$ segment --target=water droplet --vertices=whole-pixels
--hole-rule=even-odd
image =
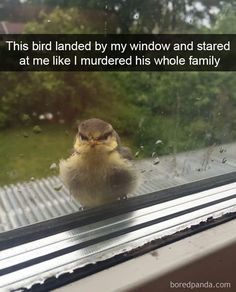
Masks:
[[[157,145],[163,143],[162,140],[158,140],[154,143]]]
[[[33,127],[33,132],[36,134],[38,134],[42,132],[42,130],[40,126],[37,125]]]
[[[122,28],[118,27],[116,29],[116,33],[119,34],[120,34],[122,30],[120,29]]]
[[[57,186],[54,186],[54,190],[59,191],[61,190],[63,186],[61,185]]]
[[[219,151],[221,153],[226,152],[226,148],[225,150],[222,146]]]
[[[134,14],[133,19],[137,20],[138,18],[139,20],[139,13],[138,12]]]
[[[56,170],[57,168],[57,164],[56,163],[52,163],[49,168],[51,170]]]
[[[125,200],[128,199],[127,195],[124,195],[118,198],[121,200]]]
[[[160,159],[157,157],[153,160],[153,164],[156,165],[160,163]]]
[[[223,164],[227,162],[227,160],[225,156],[222,160],[222,162]]]

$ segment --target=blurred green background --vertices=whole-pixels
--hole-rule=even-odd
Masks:
[[[138,158],[150,157],[154,150],[160,155],[195,149],[215,144],[227,143],[236,140],[236,74],[231,72],[100,72],[3,72],[0,75],[0,185],[56,174],[58,161],[70,155],[78,122],[84,119],[95,117],[111,122],[122,138],[123,143],[131,147],[134,153],[139,152]],[[236,1],[200,0],[141,0],[125,1],[49,0],[2,0],[0,8],[0,21],[17,23],[23,25],[23,33],[105,33],[166,33],[236,33]]]

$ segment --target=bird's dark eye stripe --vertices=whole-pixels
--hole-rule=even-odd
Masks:
[[[87,139],[89,138],[84,135],[80,133],[79,134],[80,138],[83,140],[89,140]]]

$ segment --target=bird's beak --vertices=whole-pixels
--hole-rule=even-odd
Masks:
[[[96,140],[92,139],[89,141],[90,146],[93,147],[94,147],[100,143]]]

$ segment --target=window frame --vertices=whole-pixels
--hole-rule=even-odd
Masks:
[[[34,224],[14,230],[3,232],[0,237],[0,250],[4,253],[5,250],[10,251],[25,244],[32,242],[65,232],[69,232],[76,228],[81,227],[117,216],[122,215],[155,205],[167,202],[204,191],[227,185],[236,182],[236,172],[229,173],[174,187],[141,196],[120,201],[107,205],[81,211],[68,215],[42,222]],[[204,222],[200,222],[193,228],[187,228],[168,236],[154,240],[147,244],[134,249],[129,252],[124,252],[111,257],[105,260],[99,261],[92,265],[90,264],[84,266],[84,267],[73,270],[73,273],[66,273],[57,278],[55,276],[49,277],[43,284],[34,286],[34,291],[50,290],[64,285],[122,262],[143,254],[149,251],[179,240],[196,233],[207,229],[236,218],[236,212],[224,214],[224,215],[216,219],[210,218]],[[1,271],[5,275],[12,272],[11,267]],[[21,270],[24,266],[24,263],[18,266],[15,271]],[[30,265],[34,266],[35,259],[30,260]],[[53,258],[54,256],[51,252],[47,258]],[[55,258],[58,256],[55,252]]]

